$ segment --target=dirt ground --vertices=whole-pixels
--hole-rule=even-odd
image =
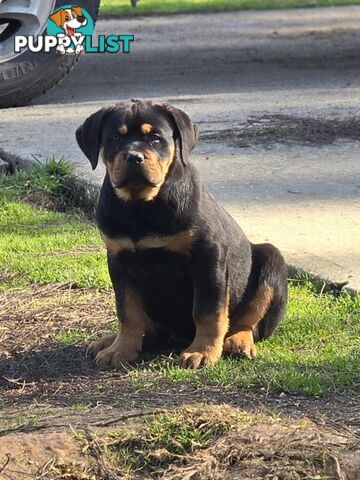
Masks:
[[[275,479],[329,478],[356,480],[360,474],[360,422],[358,397],[334,395],[328,398],[313,398],[297,395],[273,394],[261,389],[241,390],[234,387],[201,387],[190,384],[165,386],[159,391],[136,387],[130,382],[131,370],[99,372],[87,354],[86,346],[90,339],[107,331],[115,316],[111,291],[99,292],[67,286],[33,286],[21,291],[21,295],[1,293],[0,328],[1,359],[0,365],[0,479],[17,480],[32,478],[109,479],[127,478],[224,479],[270,478]],[[118,434],[139,425],[139,420],[187,406],[197,406],[193,418],[215,411],[216,419],[235,414],[248,415],[255,418],[251,425],[243,425],[239,430],[222,432],[205,448],[195,448],[187,455],[176,455],[160,448],[151,453],[150,464],[159,465],[159,474],[134,471],[130,476],[120,475],[110,468],[103,456],[102,446],[114,432]],[[141,445],[145,437],[141,429],[136,441]],[[77,318],[81,309],[82,319]]]
[[[340,140],[356,141],[360,141],[360,133],[358,128],[359,122],[359,117],[342,118],[344,119],[327,118],[295,117],[287,115],[272,115],[268,115],[249,117],[243,125],[239,125],[235,128],[211,131],[206,131],[202,133],[202,140],[207,141],[223,142],[233,146],[243,148],[247,148],[251,146],[261,146],[265,148],[271,145],[280,144],[292,146],[297,145],[317,147],[333,144]]]
[[[189,456],[171,455],[165,450],[156,450],[152,452],[153,460],[163,467],[161,478],[176,479],[259,479],[268,478],[274,479],[327,478],[357,480],[360,474],[360,457],[359,452],[354,451],[348,438],[343,435],[330,433],[307,421],[306,425],[296,422],[285,424],[260,424],[244,428],[239,432],[221,435],[210,448],[199,449]],[[0,439],[0,454],[5,461],[0,468],[0,479],[20,480],[28,478],[44,478],[48,479],[65,478],[83,479],[112,478],[125,478],[109,471],[101,456],[88,456],[84,454],[84,444],[76,440],[76,433],[67,428],[67,431],[43,433],[12,434]],[[89,448],[103,433],[101,429],[84,430]],[[135,473],[131,478],[159,478],[146,474],[138,475]],[[108,428],[105,435],[110,433]]]

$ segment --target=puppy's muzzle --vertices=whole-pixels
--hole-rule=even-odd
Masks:
[[[145,168],[145,158],[144,154],[140,151],[135,151],[133,150],[125,153],[124,158],[125,163],[122,178],[118,180],[118,182],[112,184],[116,188],[121,188],[125,187],[132,188],[143,188],[146,186],[156,187],[157,185],[150,180],[147,175]]]
[[[139,166],[143,163],[144,163],[145,158],[143,154],[144,153],[131,151],[132,152],[128,152],[125,156],[125,160],[128,165],[132,165]]]

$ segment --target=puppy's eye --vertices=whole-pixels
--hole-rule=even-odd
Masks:
[[[160,144],[162,139],[159,135],[155,134],[152,134],[150,137],[150,143],[155,144]]]
[[[112,135],[110,139],[112,142],[116,142],[120,141],[121,137],[120,134],[116,134]]]
[[[67,14],[65,17],[65,19],[66,21],[70,19],[70,16]]]

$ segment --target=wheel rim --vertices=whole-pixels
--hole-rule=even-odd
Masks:
[[[25,36],[32,35],[36,37],[44,32],[46,27],[48,18],[55,6],[55,0],[48,1],[46,0],[0,0],[0,63],[9,61],[20,54],[14,52],[14,39],[15,35],[23,35]]]

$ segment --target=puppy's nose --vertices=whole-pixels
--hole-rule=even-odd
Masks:
[[[86,20],[87,19],[83,16],[78,16],[77,19],[81,24],[85,22]]]
[[[138,165],[142,164],[144,161],[144,156],[142,153],[138,152],[129,152],[126,157],[127,162]]]

